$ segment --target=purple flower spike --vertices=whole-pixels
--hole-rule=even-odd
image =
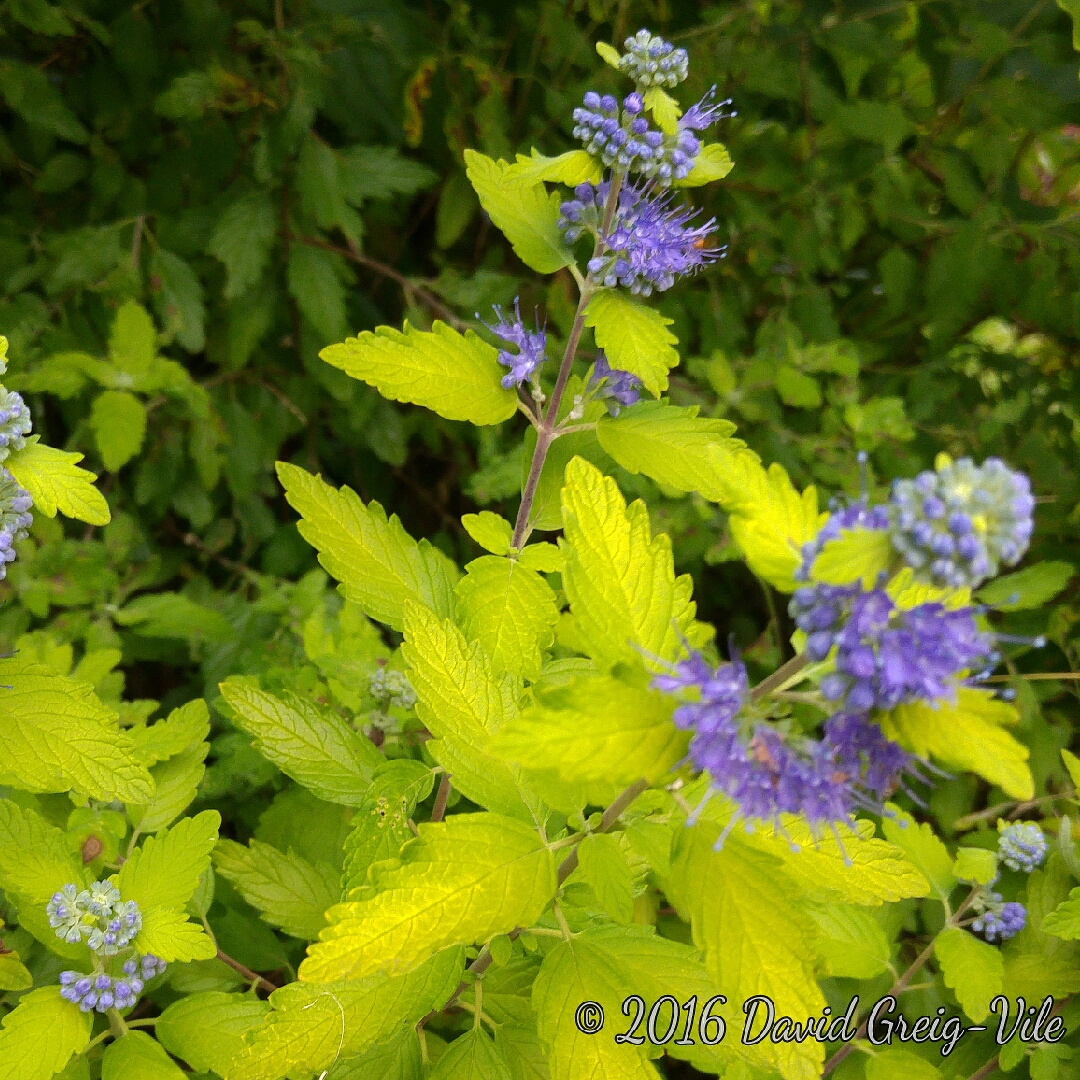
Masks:
[[[608,407],[611,415],[618,415],[620,408],[635,405],[639,399],[640,380],[630,372],[611,368],[605,354],[601,352],[598,357],[588,383],[590,389],[596,387],[595,398],[600,399],[608,399]]]
[[[510,368],[510,372],[502,378],[501,385],[506,389],[511,389],[532,378],[535,371],[546,361],[546,332],[540,328],[538,321],[536,332],[526,329],[521,318],[519,300],[514,301],[514,320],[506,319],[500,306],[492,308],[499,320],[494,326],[484,323],[492,332],[506,343],[517,347],[518,353],[512,353],[507,350],[499,350],[498,362]]]
[[[716,89],[715,84],[703,97],[700,101],[690,107],[678,122],[680,128],[689,130],[702,131],[720,120],[735,116],[735,112],[724,112],[725,108],[731,104],[731,98],[718,102],[714,101]]]

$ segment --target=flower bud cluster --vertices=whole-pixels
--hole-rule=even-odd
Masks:
[[[416,693],[404,672],[381,667],[370,676],[370,693],[380,705],[387,705],[404,709],[412,708],[417,699]]]
[[[48,919],[57,936],[69,944],[75,944],[84,941],[93,952],[110,958],[129,945],[142,927],[142,916],[135,901],[122,901],[118,890],[111,882],[99,881],[80,891],[75,884],[67,884],[51,898],[46,906]]]
[[[972,931],[982,934],[989,943],[998,940],[1004,941],[1013,937],[1023,929],[1026,924],[1026,910],[1022,904],[1017,902],[1002,903],[1001,893],[988,892],[982,901],[976,901],[975,907],[983,909],[971,924]]]
[[[519,300],[514,301],[514,319],[507,318],[499,306],[492,306],[498,321],[495,325],[483,324],[507,344],[515,346],[518,352],[513,353],[506,349],[500,350],[497,357],[499,363],[510,368],[510,372],[500,380],[504,390],[519,386],[527,380],[533,380],[537,371],[546,359],[546,332],[537,324],[536,331],[531,331],[524,326],[520,313]]]
[[[999,821],[998,853],[1002,862],[1012,870],[1030,873],[1040,865],[1046,857],[1048,846],[1046,838],[1042,830],[1035,822],[1015,822],[1007,824]]]
[[[597,400],[606,400],[609,413],[613,416],[619,415],[621,407],[628,407],[637,403],[641,384],[639,378],[630,372],[619,369],[612,369],[605,354],[601,352],[598,356],[586,387]]]
[[[628,75],[639,87],[646,88],[654,86],[673,88],[688,77],[688,55],[686,50],[675,46],[644,28],[624,40],[624,47],[628,52],[619,59],[619,70]]]
[[[16,556],[14,545],[26,537],[34,519],[30,512],[33,504],[31,496],[21,487],[6,468],[0,467],[0,580],[5,579],[7,565],[15,560]]]
[[[0,388],[0,462],[5,461],[11,452],[23,449],[26,444],[26,437],[31,433],[32,425],[30,413],[20,394]]]
[[[167,965],[164,960],[149,954],[141,957],[133,956],[123,963],[123,975],[118,978],[103,972],[89,975],[70,970],[60,973],[61,997],[79,1006],[82,1012],[96,1011],[103,1014],[113,1007],[122,1010],[133,1007],[147,982],[165,971]]]

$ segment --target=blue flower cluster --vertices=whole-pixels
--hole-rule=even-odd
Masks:
[[[651,196],[646,190],[626,184],[620,189],[618,203],[608,232],[602,235],[602,217],[610,186],[605,182],[598,185],[583,183],[574,189],[574,199],[562,202],[559,224],[568,242],[574,242],[587,231],[599,240],[597,252],[588,265],[590,278],[606,287],[624,286],[634,294],[646,296],[670,288],[678,277],[690,275],[724,255],[725,249],[704,246],[714,229],[714,220],[695,226],[690,225],[696,214],[692,207],[674,206],[669,195]]]
[[[30,413],[20,394],[0,388],[0,462],[5,461],[11,452],[23,449],[26,444],[26,437],[31,433],[32,425]]]
[[[1026,924],[1026,911],[1023,905],[1017,902],[1002,903],[1001,893],[989,892],[983,902],[985,908],[971,924],[972,930],[983,935],[988,942],[1008,940],[1021,931]]]
[[[116,978],[104,972],[89,975],[71,970],[60,973],[61,997],[79,1006],[82,1012],[96,1011],[103,1014],[113,1007],[123,1010],[134,1006],[146,983],[156,976],[164,972],[167,966],[165,961],[152,955],[130,957],[123,965],[123,976]]]
[[[631,77],[638,86],[646,88],[656,86],[673,88],[688,77],[688,55],[685,49],[678,48],[643,28],[634,35],[627,37],[624,42],[624,47],[628,52],[619,59],[619,69]]]
[[[998,854],[1004,864],[1012,870],[1030,873],[1040,865],[1046,857],[1048,846],[1046,838],[1042,830],[1035,822],[1015,822],[1007,824],[999,822]]]
[[[377,702],[404,709],[410,709],[418,699],[416,693],[404,672],[397,670],[389,670],[381,666],[371,675],[369,683],[370,693]]]
[[[546,359],[546,333],[537,322],[535,332],[526,328],[521,318],[519,300],[515,298],[513,319],[505,318],[501,306],[492,307],[499,322],[494,325],[485,324],[493,333],[507,344],[517,347],[517,352],[513,353],[506,349],[500,350],[497,358],[499,363],[510,368],[510,372],[500,380],[504,390],[519,386],[527,380],[533,380],[537,371]]]
[[[639,378],[628,371],[611,368],[605,354],[600,352],[588,380],[587,388],[597,400],[607,400],[609,413],[616,417],[622,408],[637,404],[641,384]]]
[[[33,505],[31,496],[21,487],[6,468],[0,467],[0,581],[6,577],[7,565],[15,560],[16,556],[14,545],[26,537],[34,519],[30,511]]]
[[[59,938],[70,944],[76,944],[84,940],[92,951],[103,956],[114,956],[129,945],[142,927],[142,916],[135,901],[122,901],[117,887],[108,881],[99,881],[80,891],[76,885],[68,883],[52,896],[45,908],[49,923]]]

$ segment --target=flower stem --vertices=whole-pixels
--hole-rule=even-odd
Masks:
[[[775,671],[750,690],[750,699],[756,701],[787,682],[810,663],[810,658],[804,653],[800,653],[783,664]]]
[[[615,824],[621,814],[649,785],[647,779],[641,779],[628,787],[605,809],[597,832],[606,832]],[[578,866],[578,848],[575,844],[575,847],[559,866],[557,877],[558,884],[562,885]],[[581,836],[578,841],[585,838]]]
[[[279,988],[257,973],[249,969],[238,961],[224,953],[219,947],[216,957],[252,983],[269,992],[274,991]]]
[[[441,779],[431,813],[430,821],[434,823],[441,822],[444,818],[451,787],[451,777],[449,773],[444,773]]]
[[[128,1032],[128,1027],[119,1011],[114,1007],[110,1007],[107,1012],[110,1025],[110,1030],[113,1037],[118,1039],[124,1037]]]

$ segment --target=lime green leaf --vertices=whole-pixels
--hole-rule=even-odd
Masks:
[[[366,1077],[377,1077],[381,1080],[423,1080],[423,1059],[417,1027],[406,1025],[394,1036],[376,1045],[359,1055],[344,1057],[328,1072],[326,1080],[362,1080]]]
[[[110,1044],[105,1050],[101,1064],[101,1080],[185,1080],[186,1075],[170,1058],[161,1045],[143,1031],[131,1031]]]
[[[733,162],[724,144],[705,144],[696,159],[691,171],[685,179],[675,181],[673,186],[679,188],[700,186],[723,179],[734,167]]]
[[[826,542],[811,569],[812,579],[829,584],[844,585],[858,580],[863,583],[863,588],[872,588],[882,571],[887,571],[893,559],[894,554],[888,530],[855,529],[851,530],[843,529],[839,538]]]
[[[681,491],[711,491],[714,482],[711,478],[712,462],[711,447],[732,441],[727,438],[735,426],[726,420],[698,418],[698,406],[679,408],[658,402],[646,402],[621,411],[618,417],[604,417],[597,423],[597,435],[601,445],[620,466],[635,474],[643,473],[664,486]]]
[[[462,524],[467,532],[483,549],[496,555],[505,555],[509,551],[513,533],[513,525],[503,517],[490,511],[482,511],[478,514],[467,514],[462,517]]]
[[[88,685],[57,676],[43,665],[12,658],[0,661],[0,685],[11,687],[0,692],[0,744],[5,748],[0,767],[2,774],[16,779],[19,786],[34,792],[64,792],[73,788],[101,801],[137,801],[150,799],[154,789],[149,772],[137,762],[130,737],[118,727],[116,714],[103,705]]]
[[[779,367],[776,376],[776,389],[782,401],[789,406],[800,408],[816,409],[820,407],[822,400],[820,384],[817,379],[800,371],[788,363]]]
[[[542,181],[561,183],[573,187],[584,182],[600,183],[603,172],[601,164],[584,150],[573,150],[553,158],[542,155],[534,147],[530,156],[518,155],[516,163],[508,168],[504,174],[505,179],[517,182],[533,184]]]
[[[563,552],[553,544],[546,542],[540,542],[528,546],[522,549],[518,559],[519,564],[529,569],[543,573],[560,573],[565,565],[565,557]]]
[[[10,951],[0,954],[0,991],[22,991],[30,989],[33,984],[33,976],[21,961],[18,951]]]
[[[175,1002],[162,1013],[155,1026],[155,1033],[164,1047],[196,1070],[211,1071],[224,1075],[231,1061],[244,1048],[243,1035],[261,1022],[270,1011],[269,1003],[247,995],[211,991],[192,995]]]
[[[617,70],[620,70],[620,66],[621,54],[613,47],[605,42],[597,42],[595,46],[597,52],[606,63]]]
[[[211,853],[216,842],[221,819],[217,811],[207,810],[191,818],[183,819],[165,834],[149,838],[124,862],[117,879],[117,885],[124,900],[134,900],[144,912],[155,907],[183,909],[198,886],[201,875],[210,863]]]
[[[135,300],[129,300],[118,309],[110,331],[109,346],[109,359],[121,370],[133,376],[146,374],[156,354],[156,332],[153,322],[145,308]]]
[[[314,866],[295,853],[283,854],[270,845],[251,840],[247,848],[231,840],[220,840],[215,848],[213,861],[216,872],[236,886],[244,898],[266,921],[293,936],[309,941],[316,939],[325,925],[324,911],[341,899],[340,874],[326,863]]]
[[[987,885],[997,878],[998,862],[996,852],[981,848],[962,847],[957,850],[953,873],[958,880]]]
[[[254,737],[254,747],[281,770],[321,798],[346,805],[358,805],[362,802],[374,771],[385,759],[363,734],[352,729],[341,716],[289,691],[281,698],[253,687],[241,679],[234,677],[220,684],[222,696],[235,713],[235,724]]]
[[[467,639],[479,641],[492,660],[493,669],[498,675],[507,671],[533,681],[539,676],[543,652],[554,643],[554,628],[559,616],[553,591],[539,574],[509,559],[488,555],[467,564],[465,576],[457,583],[458,619]]]
[[[405,531],[396,515],[387,519],[382,507],[374,500],[366,506],[347,486],[338,490],[294,465],[278,462],[277,472],[291,506],[303,517],[297,526],[302,536],[318,550],[321,565],[341,583],[346,598],[358,604],[369,616],[401,631],[404,601],[411,598],[444,617],[452,615],[454,606],[453,588],[459,572],[449,559],[425,540],[416,543]]]
[[[1065,940],[1080,940],[1080,888],[1073,888],[1069,894],[1069,899],[1063,902],[1046,916],[1043,922],[1043,929],[1045,933]]]
[[[658,127],[668,135],[675,135],[679,131],[677,122],[683,111],[676,101],[661,88],[655,86],[648,89],[644,95],[644,108],[650,111]]]
[[[123,626],[133,626],[136,634],[145,637],[157,638],[202,639],[217,642],[229,640],[234,634],[231,624],[218,612],[197,603],[178,593],[152,593],[137,597],[114,615],[115,622]]]
[[[448,949],[402,978],[379,974],[363,979],[316,986],[294,982],[273,993],[269,999],[275,1011],[245,1036],[246,1047],[227,1068],[224,1080],[278,1080],[294,1070],[303,1076],[315,1075],[345,1055],[358,1054],[398,1033],[403,1025],[413,1025],[429,1012],[441,1009],[458,985],[463,969],[464,949]]]
[[[887,970],[890,959],[890,947],[884,931],[878,921],[867,910],[847,904],[810,904],[805,908],[817,927],[817,950],[828,976],[864,979],[872,978]]]
[[[33,499],[35,509],[53,518],[58,509],[67,516],[95,525],[106,525],[111,519],[109,508],[104,498],[94,485],[96,475],[75,466],[85,455],[58,450],[41,443],[32,435],[24,448],[11,454],[4,465]]]
[[[203,741],[151,768],[150,774],[154,782],[155,788],[153,799],[148,803],[127,803],[128,818],[145,833],[153,833],[168,825],[182,813],[194,799],[205,772],[204,762],[211,746],[208,742]]]
[[[630,923],[633,911],[633,883],[631,871],[617,839],[609,834],[595,834],[586,837],[579,846],[579,863],[582,876],[593,892],[604,911],[616,922],[625,925]]]
[[[60,998],[60,986],[49,986],[32,991],[21,998],[17,1007],[3,1018],[0,1034],[0,1080],[50,1080],[57,1073],[63,1070],[73,1055],[81,1053],[89,1043],[93,1015],[81,1013],[77,1006]]]
[[[640,379],[644,387],[655,397],[668,387],[668,371],[679,364],[679,354],[673,347],[679,341],[667,328],[673,320],[615,290],[603,290],[591,297],[586,312],[586,325],[594,329],[597,346],[604,350],[613,369],[629,371]]]
[[[322,350],[319,357],[352,377],[374,385],[383,396],[394,400],[421,405],[448,419],[469,421],[478,425],[498,424],[512,416],[518,407],[515,392],[503,388],[500,381],[506,370],[498,364],[496,350],[470,330],[462,334],[436,320],[431,332],[418,331],[406,322],[402,332],[383,326]]]
[[[1015,573],[997,578],[980,589],[976,595],[981,602],[1004,611],[1024,610],[1038,608],[1062,591],[1077,573],[1075,567],[1070,563],[1055,561],[1042,561]]]
[[[322,932],[320,942],[312,945],[300,969],[300,978],[309,982],[327,982],[342,978],[358,978],[381,970],[408,971],[436,952],[451,945],[476,943],[535,921],[555,893],[555,860],[534,829],[516,820],[492,814],[461,814],[439,823],[420,824],[418,839],[403,849],[400,867],[380,874],[376,884],[380,891],[369,899],[339,904],[326,912],[330,925]]]
[[[962,928],[944,929],[935,939],[934,951],[946,985],[954,991],[965,1013],[976,1023],[981,1023],[990,1011],[990,1001],[1002,992],[1003,964],[1000,950],[978,939]]]
[[[865,1071],[866,1080],[940,1080],[941,1072],[925,1059],[911,1052],[891,1046],[867,1059]]]
[[[575,636],[595,660],[610,666],[622,661],[640,662],[640,651],[666,661],[680,655],[694,620],[695,606],[691,600],[692,582],[687,574],[675,579],[670,538],[664,534],[652,537],[647,509],[640,499],[627,507],[615,481],[579,457],[568,464],[562,498],[566,562],[562,583],[570,602]]]
[[[142,927],[133,943],[139,953],[155,955],[169,962],[186,962],[211,959],[216,956],[217,948],[212,938],[208,936],[200,924],[190,921],[184,913],[170,908],[157,907],[144,911]]]
[[[1080,758],[1078,758],[1068,750],[1062,749],[1060,754],[1075,788],[1080,792]]]
[[[428,1074],[429,1080],[513,1080],[509,1068],[494,1042],[478,1024],[453,1041]]]
[[[269,191],[261,189],[250,193],[229,204],[218,221],[206,250],[226,266],[227,276],[224,298],[228,300],[236,299],[258,281],[267,263],[278,230],[278,214]]]
[[[893,813],[883,818],[882,826],[888,840],[903,850],[928,881],[936,898],[945,904],[956,883],[953,868],[953,861],[947,849],[928,823],[917,824],[908,813],[892,808]]]
[[[501,160],[497,161],[468,148],[464,153],[467,175],[483,207],[495,225],[509,240],[518,258],[537,273],[549,274],[573,263],[573,253],[564,241],[558,226],[560,199],[556,193],[548,193],[542,183],[515,175],[513,166]]]
[[[1016,723],[1018,714],[1014,705],[994,698],[989,690],[959,689],[956,704],[918,702],[899,706],[882,716],[881,725],[885,734],[921,757],[933,756],[947,767],[970,770],[1002,788],[1011,797],[1022,800],[1033,798],[1034,782],[1028,763],[1029,749],[1004,729],[1003,725]]]
[[[640,779],[657,780],[685,755],[688,736],[676,729],[670,718],[676,702],[669,694],[626,684],[613,677],[583,675],[572,678],[567,685],[539,691],[536,704],[502,729],[492,744],[495,753],[526,768],[555,771],[565,783],[583,786],[591,802],[602,804],[610,801],[620,790]]]
[[[128,730],[135,747],[135,756],[142,763],[149,766],[177,755],[204,739],[210,730],[208,709],[203,698],[197,698],[171,711],[167,718],[160,720],[149,726],[142,724]]]
[[[17,894],[31,903],[42,906],[67,883],[74,883],[81,887],[87,883],[82,868],[69,852],[63,832],[47,822],[31,809],[23,809],[7,798],[0,801],[0,889],[7,893]]]
[[[495,676],[490,659],[477,641],[469,645],[457,627],[420,605],[406,604],[405,639],[402,650],[411,682],[418,696],[417,715],[436,738],[425,744],[435,758],[453,775],[455,787],[474,802],[505,815],[533,820],[515,772],[489,752],[490,737],[508,720],[518,715],[519,681],[511,675]]]

